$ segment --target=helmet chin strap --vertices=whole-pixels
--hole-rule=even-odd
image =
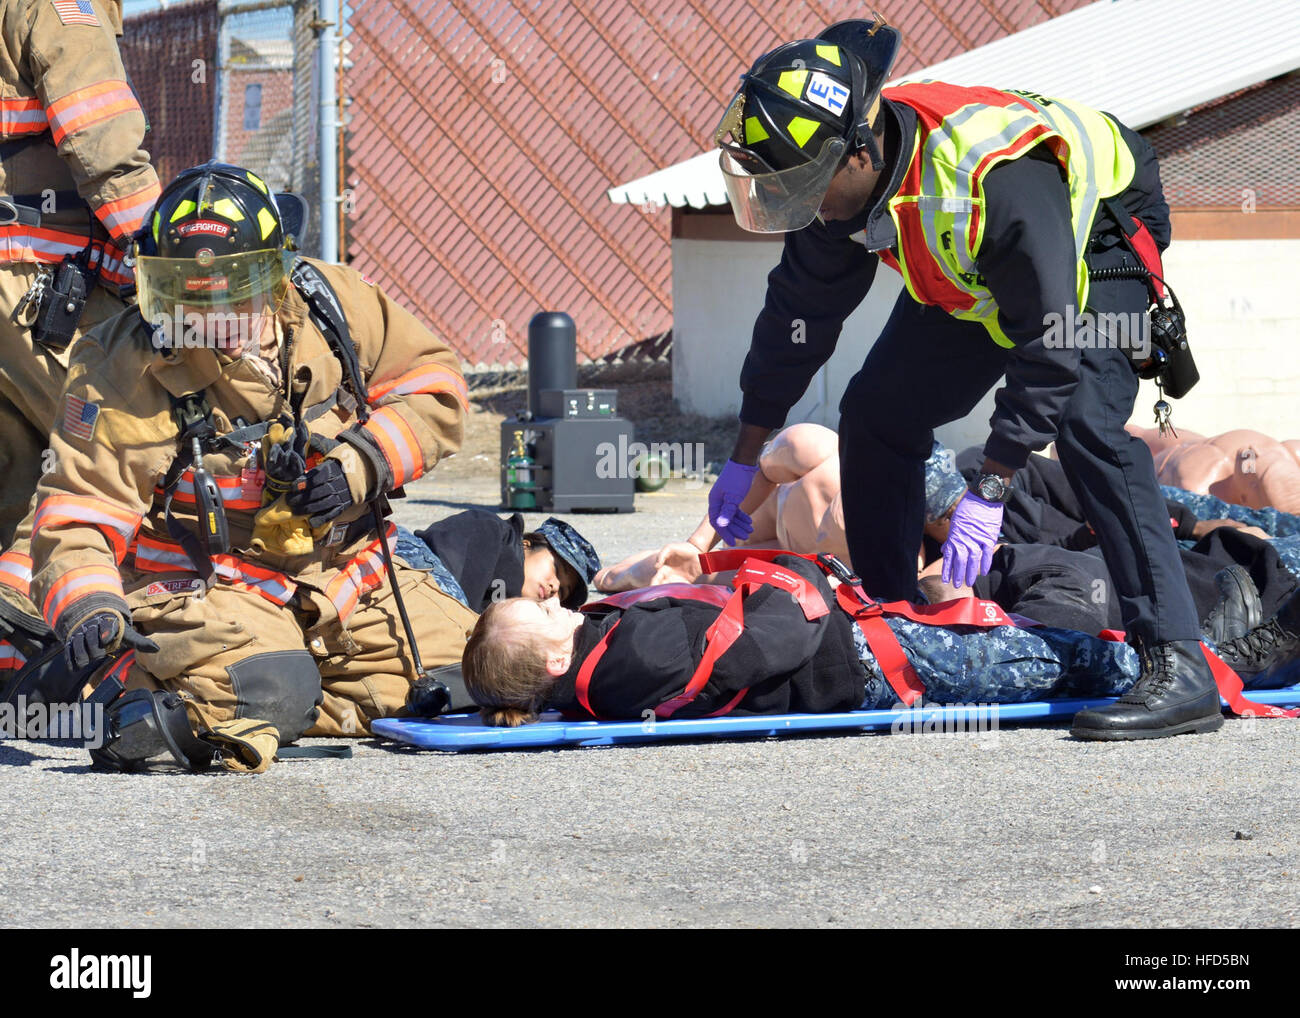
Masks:
[[[885,169],[886,165],[874,135],[868,132],[864,145],[870,159],[873,171],[881,171]]]
[[[883,170],[886,164],[874,134],[874,128],[880,117],[881,107],[881,98],[877,95],[857,126],[856,131],[858,147],[864,149],[870,158],[872,169],[878,172]]]

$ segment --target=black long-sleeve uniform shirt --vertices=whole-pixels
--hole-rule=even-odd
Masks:
[[[790,593],[769,585],[747,594],[743,603],[744,632],[718,659],[700,695],[673,715],[678,718],[703,717],[726,706],[743,688],[749,690],[732,713],[753,714],[798,712],[823,713],[855,709],[862,704],[866,674],[854,647],[851,620],[835,604],[833,592],[819,568],[805,559],[781,555],[775,561],[809,580],[831,608],[827,614],[810,621]],[[548,697],[549,707],[584,714],[575,689],[578,671],[604,635],[617,625],[592,676],[588,697],[597,716],[610,719],[638,719],[683,691],[703,656],[708,628],[722,611],[713,603],[664,596],[624,607],[592,612],[576,632],[572,668],[557,680]]]
[[[1044,341],[1049,313],[1064,316],[1076,311],[1076,263],[1067,184],[1059,163],[1040,144],[1025,155],[995,166],[984,178],[985,232],[976,265],[999,307],[999,324],[1016,348],[1006,368],[1005,386],[998,393],[985,455],[1014,469],[1024,465],[1029,453],[1055,440],[1059,416],[1078,383],[1079,349],[1048,349]],[[817,370],[833,353],[844,321],[864,299],[874,279],[880,250],[897,250],[897,231],[886,207],[900,186],[916,141],[916,112],[904,104],[884,99],[887,111],[884,154],[888,166],[863,212],[848,221],[817,222],[786,235],[782,260],[769,276],[766,303],[758,317],[741,375],[741,421],[769,428],[779,428]],[[1145,221],[1162,251],[1169,242],[1168,220],[1153,150],[1140,136],[1120,126],[1137,164],[1134,180],[1121,199],[1127,210]],[[1137,264],[1121,243],[1116,225],[1101,211],[1092,239],[1098,265]],[[1131,280],[1091,285],[1089,307],[1108,308],[1140,291],[1142,285]],[[801,324],[800,342],[792,342],[797,320]],[[865,244],[849,238],[865,229]]]

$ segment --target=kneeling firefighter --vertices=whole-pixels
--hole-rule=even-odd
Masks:
[[[392,525],[382,521],[383,499],[459,448],[467,399],[457,357],[411,315],[354,271],[293,255],[306,209],[295,195],[274,195],[256,175],[239,167],[210,163],[183,172],[163,191],[136,243],[139,306],[119,315],[74,350],[61,422],[51,437],[56,467],[41,480],[34,528],[32,598],[65,649],[69,669],[96,671],[94,699],[107,704],[106,744],[92,754],[98,763],[127,770],[162,752],[195,769],[209,765],[216,750],[227,769],[263,771],[280,748],[301,736],[366,735],[370,720],[401,711],[423,664],[457,662],[476,615],[388,552]]]

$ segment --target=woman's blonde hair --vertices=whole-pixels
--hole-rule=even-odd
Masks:
[[[511,627],[501,615],[508,600],[490,603],[478,620],[462,654],[462,674],[468,691],[480,708],[480,714],[484,724],[497,727],[515,727],[537,721],[544,699],[557,678],[548,672],[546,648],[525,628]]]

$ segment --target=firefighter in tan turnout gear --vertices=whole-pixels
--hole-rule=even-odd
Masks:
[[[13,542],[41,473],[48,435],[55,422],[72,342],[94,325],[123,310],[118,288],[131,284],[131,272],[123,263],[125,249],[159,195],[158,180],[142,147],[146,120],[127,80],[115,37],[121,33],[120,3],[102,0],[5,0],[0,11],[0,293],[0,491],[0,583],[24,595],[31,572],[27,541]]]
[[[186,171],[165,188],[140,237],[136,269],[140,301],[76,347],[53,445],[57,466],[40,483],[33,541],[32,598],[62,642],[74,670],[100,665],[100,684],[124,683],[126,695],[108,701],[109,740],[95,760],[128,769],[165,749],[202,767],[218,747],[229,770],[262,770],[281,746],[303,735],[366,735],[369,721],[400,711],[415,677],[368,501],[420,477],[460,444],[467,394],[456,356],[415,318],[352,270],[292,256],[304,209],[295,195],[272,195],[258,176],[236,167],[212,163]],[[426,573],[393,561],[424,665],[457,662],[477,616],[435,586]]]

